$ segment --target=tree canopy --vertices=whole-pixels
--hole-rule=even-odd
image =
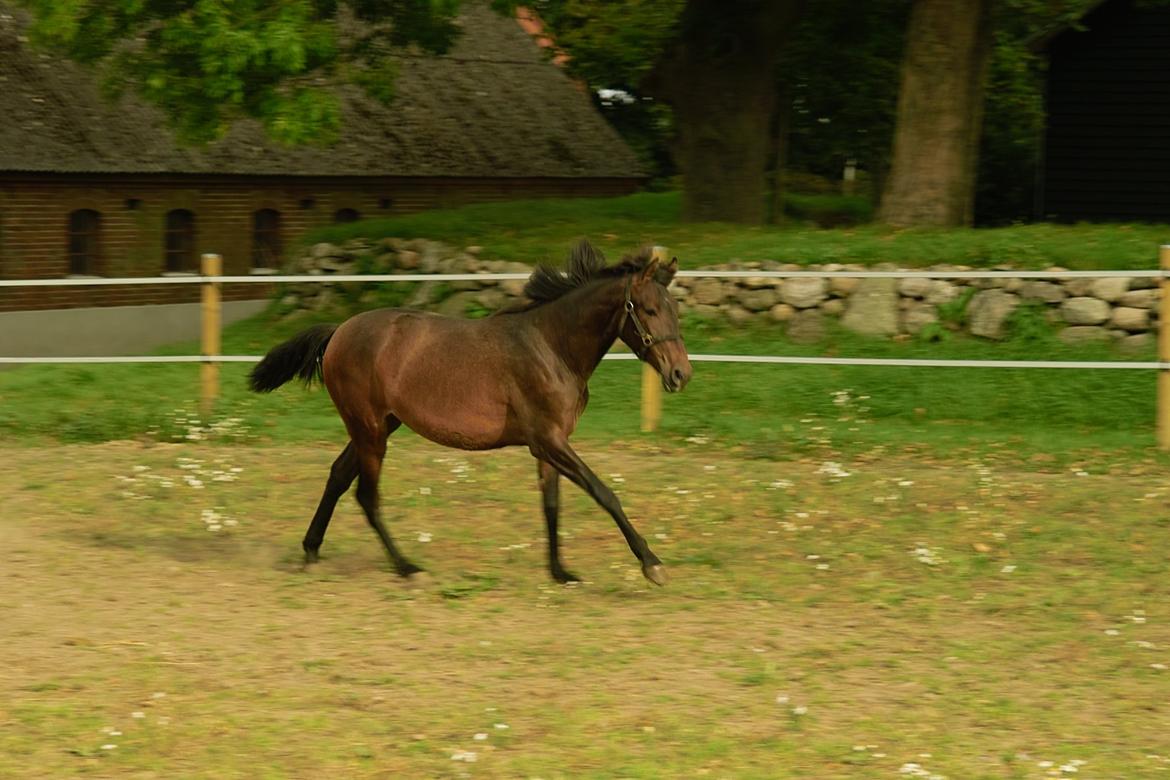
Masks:
[[[947,110],[940,100],[909,96],[907,85],[928,96],[946,53],[904,55],[940,36],[958,8],[935,0],[881,0],[860,4],[844,0],[636,0],[533,0],[532,4],[569,58],[567,69],[593,89],[622,90],[633,97],[597,103],[656,174],[681,173],[687,217],[754,222],[763,219],[769,180],[778,192],[784,165],[834,179],[847,159],[857,160],[879,194],[888,168],[899,193],[916,192],[926,174],[906,173],[911,157],[898,161],[892,153],[896,128],[909,132],[917,122],[925,134],[903,138],[901,148],[915,154],[930,151],[928,115]],[[337,86],[356,83],[384,102],[393,99],[397,56],[445,53],[459,35],[476,35],[456,22],[464,0],[16,0],[34,13],[31,35],[36,42],[100,69],[110,93],[131,89],[162,108],[182,139],[197,142],[218,138],[236,119],[258,118],[272,137],[286,143],[329,142],[341,122]],[[941,193],[961,189],[963,201],[995,220],[1026,215],[1043,124],[1041,61],[1027,45],[1039,31],[1077,19],[1092,0],[982,0],[971,5],[991,27],[979,33],[977,55],[944,68],[972,68],[970,98],[942,127],[964,122],[970,136],[955,172],[938,174],[938,164],[917,161]],[[518,0],[489,0],[496,11],[512,11]],[[937,24],[923,24],[927,7],[938,7]],[[943,85],[937,94],[946,97],[955,91]],[[970,206],[951,210],[968,218]]]
[[[98,67],[111,94],[132,88],[165,111],[182,139],[201,142],[219,137],[233,121],[246,116],[261,120],[272,137],[288,143],[331,140],[339,124],[339,101],[330,89],[342,83],[359,83],[384,101],[392,98],[394,74],[393,52],[409,46],[428,53],[444,53],[460,32],[455,22],[462,0],[236,0],[225,2],[212,0],[22,0],[35,16],[31,34],[34,41],[72,58]]]

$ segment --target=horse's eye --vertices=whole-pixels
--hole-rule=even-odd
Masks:
[[[648,308],[644,310],[648,317],[649,316],[655,316],[657,313],[657,311],[653,309]]]

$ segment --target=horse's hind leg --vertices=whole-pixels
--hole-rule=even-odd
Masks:
[[[378,485],[388,436],[402,424],[395,417],[387,417],[386,428],[361,437],[353,436],[352,441],[356,458],[358,486],[357,499],[365,514],[369,523],[378,534],[398,574],[405,577],[424,571],[404,557],[394,543],[380,516]]]
[[[304,538],[302,546],[304,550],[306,563],[315,563],[318,559],[318,554],[337,502],[354,481],[358,473],[357,462],[351,442],[344,449],[332,465],[327,483],[318,507]]]

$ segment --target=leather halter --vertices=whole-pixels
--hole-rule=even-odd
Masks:
[[[681,341],[681,335],[677,332],[661,336],[653,336],[637,316],[632,298],[632,274],[626,278],[623,310],[618,329],[619,336],[624,328],[627,318],[631,320],[642,344],[642,352],[634,348],[634,353],[640,360],[644,361],[652,348],[658,344],[669,341]]]

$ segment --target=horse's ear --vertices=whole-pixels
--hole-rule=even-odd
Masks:
[[[650,260],[639,273],[638,281],[641,283],[656,279],[656,275],[661,271],[659,259],[655,257]]]
[[[675,276],[678,269],[678,262],[676,256],[668,264],[659,267],[655,275],[655,280],[664,286],[669,286]]]

